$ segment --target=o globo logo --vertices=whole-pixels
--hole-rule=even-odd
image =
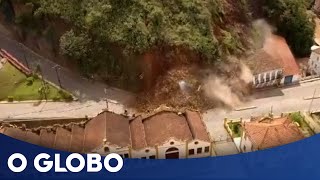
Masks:
[[[66,167],[61,167],[60,158],[60,154],[54,154],[54,161],[50,160],[51,156],[46,153],[42,153],[37,155],[34,159],[33,164],[36,170],[43,173],[48,172],[53,168],[55,172],[72,172],[76,173],[82,171],[87,165],[86,172],[97,172],[102,171],[103,167],[109,172],[115,173],[121,170],[123,166],[123,160],[119,154],[113,153],[109,154],[104,158],[103,163],[101,162],[102,158],[100,154],[87,154],[86,160],[81,154],[75,153],[69,155],[66,159],[65,163]],[[7,164],[9,169],[13,172],[18,173],[23,172],[26,168],[28,164],[26,157],[22,154],[18,153],[13,153],[8,159]],[[110,164],[110,159],[114,159],[117,161],[117,165],[113,168]],[[21,165],[18,166],[14,165],[14,160],[21,160]],[[72,165],[73,160],[79,161],[79,164],[76,166]],[[42,160],[42,166],[40,163]]]

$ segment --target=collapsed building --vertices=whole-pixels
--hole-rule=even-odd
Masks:
[[[105,111],[84,123],[70,123],[66,125],[57,125],[50,127],[41,127],[32,129],[28,129],[24,127],[15,127],[11,125],[2,125],[0,129],[0,133],[10,136],[14,138],[34,144],[63,151],[83,153],[98,153],[102,155],[106,155],[110,153],[116,153],[125,158],[158,159],[189,158],[212,156],[212,145],[209,134],[204,123],[201,118],[200,113],[188,110],[183,113],[179,113],[171,111],[164,111],[162,110],[151,114],[142,115],[135,117],[130,117]]]

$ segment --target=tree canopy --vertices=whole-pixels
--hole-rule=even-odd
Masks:
[[[315,28],[315,24],[312,17],[308,12],[307,9],[309,5],[307,1],[303,0],[268,0],[266,2],[265,11],[270,21],[275,25],[277,29],[279,34],[286,38],[287,41],[296,56],[305,56],[310,53],[310,49],[313,44],[313,40]]]

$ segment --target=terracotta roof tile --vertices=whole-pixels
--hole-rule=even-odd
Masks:
[[[140,149],[144,148],[148,146],[146,141],[146,137],[144,128],[144,124],[142,122],[142,117],[140,116],[134,119],[135,120],[130,121],[130,128],[132,143],[132,147],[135,149]]]
[[[149,146],[153,146],[158,145],[164,143],[170,138],[175,138],[176,140],[187,141],[191,140],[193,139],[187,122],[184,116],[181,116],[175,113],[171,112],[161,112],[144,120],[143,122],[145,129],[146,139],[147,143]]]
[[[32,144],[39,145],[40,143],[40,138],[39,134],[33,133],[35,132],[27,131],[26,134],[24,141],[25,141]]]
[[[48,131],[47,129],[41,129],[40,134],[40,145],[44,147],[50,148],[54,148],[54,143],[56,134],[52,131]]]
[[[55,139],[54,148],[60,150],[64,151],[68,151],[70,146],[71,137],[71,133],[70,131],[65,129],[61,127],[58,127],[56,131],[56,135]]]
[[[293,54],[292,53],[285,39],[284,38],[279,36],[274,35],[269,38],[268,37],[264,45],[264,49],[272,56],[275,58],[273,59],[279,59],[284,71],[284,75],[295,75],[300,74],[299,66],[298,65]]]
[[[187,110],[186,112],[186,116],[189,126],[190,129],[194,139],[197,139],[205,141],[210,142],[210,137],[207,131],[206,127],[204,123],[201,119],[201,117],[199,113],[197,112]]]
[[[283,69],[284,75],[296,75],[300,73],[299,67],[285,39],[279,36],[273,35],[268,38],[267,38],[263,48],[256,51],[253,55],[248,58],[243,60],[244,64],[245,64],[250,68],[253,73],[254,74],[258,74],[269,71],[279,69]]]
[[[91,120],[86,124],[85,133],[85,144],[84,148],[85,152],[90,151],[102,145],[104,139],[106,138],[108,142],[112,144],[121,147],[131,146],[131,141],[129,127],[129,120],[124,117],[124,116],[116,114],[109,112],[103,112],[96,117]]]
[[[72,134],[71,143],[69,151],[72,152],[81,152],[83,151],[84,135],[84,130],[85,132],[84,128],[81,127],[77,125],[73,125],[72,128],[72,132],[71,130]]]
[[[252,72],[252,73],[256,75],[261,73],[278,69],[282,69],[282,65],[280,63],[280,59],[276,59],[268,53],[263,49],[260,49],[247,59],[243,60],[243,63],[247,65]]]
[[[7,127],[9,128],[5,128],[4,134],[11,137],[19,140],[24,141],[24,140],[26,136],[26,132],[21,130],[22,129]]]
[[[244,123],[244,127],[246,134],[251,141],[255,149],[264,149],[286,144],[300,140],[304,138],[303,134],[301,132],[297,126],[287,117],[283,117],[285,118],[280,118],[271,120],[268,122],[267,120],[261,121],[255,121]]]

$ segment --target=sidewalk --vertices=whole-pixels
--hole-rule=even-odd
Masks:
[[[106,109],[106,101],[100,101],[98,102],[94,101],[88,101],[83,103],[79,102],[72,102],[68,103],[64,102],[42,102],[39,106],[34,103],[27,103],[5,104],[0,104],[0,122],[6,119],[15,118],[35,118],[41,120],[41,118],[83,118],[87,116],[90,117],[94,117],[101,112]],[[116,113],[120,114],[124,112],[125,108],[123,105],[114,103],[109,103],[109,110]],[[130,112],[130,109],[127,110]]]

